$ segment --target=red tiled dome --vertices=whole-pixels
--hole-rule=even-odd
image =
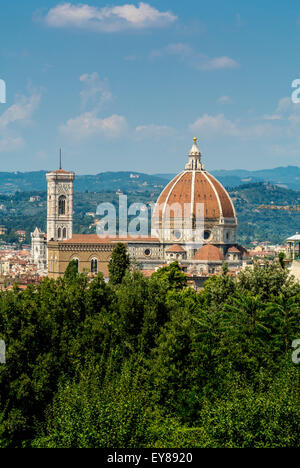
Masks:
[[[197,204],[204,204],[204,219],[209,220],[217,220],[220,218],[235,218],[235,211],[229,195],[222,185],[210,174],[206,171],[202,170],[185,170],[175,177],[162,192],[157,201],[154,213],[154,217],[160,218],[164,216],[169,206],[168,216],[171,218],[181,217],[184,212],[186,217],[192,215],[197,217],[201,217],[200,206],[197,210]],[[185,213],[184,209],[186,204],[190,204],[192,213]],[[176,210],[170,208],[173,204]]]
[[[205,261],[222,261],[224,260],[224,256],[220,249],[213,245],[203,245],[200,249],[198,249],[194,257],[194,260]]]
[[[236,253],[241,254],[241,251],[235,247],[231,247],[228,249],[228,253]]]

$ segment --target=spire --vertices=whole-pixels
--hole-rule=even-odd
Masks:
[[[197,145],[197,137],[194,137],[193,140],[194,142],[192,147],[189,153],[189,160],[186,166],[187,171],[188,170],[203,170],[204,168],[203,164],[201,162],[201,153]]]
[[[62,151],[60,147],[59,158],[59,168],[61,171],[62,167]]]

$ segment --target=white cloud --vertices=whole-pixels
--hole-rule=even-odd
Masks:
[[[112,95],[109,89],[107,80],[101,80],[96,72],[91,74],[84,74],[80,76],[80,80],[84,88],[80,93],[82,104],[84,108],[90,107],[89,109],[77,116],[70,119],[59,127],[60,132],[70,139],[76,141],[83,140],[94,136],[101,135],[110,138],[118,138],[127,130],[127,123],[125,117],[115,114],[108,117],[104,118],[99,115],[102,108],[103,104],[112,100]]]
[[[183,42],[177,42],[179,43],[169,44],[165,47],[161,48],[163,49],[153,50],[150,54],[150,58],[161,57],[165,55],[174,55],[178,57],[183,59],[194,55],[194,52],[192,48],[187,44],[181,43]]]
[[[25,143],[23,139],[18,133],[16,127],[19,126],[27,126],[31,124],[33,115],[38,108],[40,103],[41,95],[38,93],[34,93],[30,96],[18,95],[15,99],[15,103],[6,109],[0,116],[0,152],[6,152],[19,149],[24,146]]]
[[[219,97],[217,101],[218,103],[223,104],[228,104],[232,102],[231,98],[228,96],[224,95],[224,96]]]
[[[284,97],[279,100],[276,111],[277,114],[284,123],[289,126],[289,131],[292,132],[295,130],[299,133],[300,116],[300,104],[293,103],[291,97]]]
[[[264,120],[274,121],[275,120],[281,120],[281,115],[277,114],[265,114],[263,117]]]
[[[24,145],[24,141],[22,137],[15,137],[6,135],[2,136],[0,134],[0,152],[7,152],[17,150],[23,147]]]
[[[219,114],[215,116],[205,114],[200,117],[193,123],[188,128],[195,133],[198,133],[212,135],[216,134],[231,135],[238,135],[239,132],[237,126],[234,122],[230,120],[225,118],[224,114]]]
[[[98,73],[96,72],[90,74],[84,74],[80,76],[80,81],[84,84],[84,89],[80,93],[81,100],[84,107],[87,107],[88,104],[91,104],[96,107],[100,107],[107,102],[112,101],[112,94],[109,89],[107,80],[100,80]]]
[[[221,56],[223,57],[218,57],[210,59],[209,59],[202,64],[199,64],[199,68],[205,70],[214,70],[230,68],[237,68],[239,65],[237,61],[227,56]]]
[[[236,68],[240,66],[237,61],[227,56],[216,57],[210,58],[203,54],[196,52],[192,47],[187,44],[183,43],[172,43],[162,48],[157,50],[153,50],[150,54],[151,59],[159,58],[163,57],[167,55],[171,56],[175,56],[181,61],[186,62],[190,66],[197,69],[206,71],[230,68]]]
[[[123,116],[115,115],[115,114],[109,117],[100,119],[95,112],[86,112],[76,117],[69,119],[66,123],[60,127],[60,131],[66,136],[71,139],[78,140],[82,140],[94,136],[101,135],[112,138],[120,137],[126,130],[127,126],[126,120]]]
[[[157,140],[167,137],[171,136],[174,132],[174,129],[168,126],[152,124],[148,124],[150,125],[145,125],[137,126],[135,130],[136,130],[136,136],[138,139],[142,139],[153,138]]]
[[[141,2],[138,6],[131,4],[127,4],[120,6],[98,8],[84,4],[80,4],[74,5],[70,3],[65,3],[51,8],[44,19],[49,27],[60,28],[68,27],[92,30],[98,32],[115,32],[126,29],[142,29],[146,28],[167,26],[177,20],[177,16],[170,11],[162,12],[146,3]]]
[[[222,135],[223,136],[231,136],[245,138],[256,138],[276,135],[277,136],[282,133],[282,130],[271,123],[261,122],[257,124],[253,124],[252,122],[227,119],[224,114],[212,115],[205,114],[194,121],[189,127],[189,130],[199,134],[208,136],[209,137]]]
[[[14,123],[18,122],[24,125],[30,123],[33,114],[38,107],[40,102],[41,94],[33,94],[29,97],[23,96],[16,96],[16,102],[7,109],[0,117],[0,128],[5,128]]]
[[[131,55],[126,56],[125,55],[124,60],[130,62],[136,61],[138,57],[136,57],[138,56],[133,54]]]
[[[284,97],[279,100],[278,105],[276,111],[276,112],[280,113],[281,112],[287,111],[287,110],[291,109],[293,104],[291,100],[291,97]]]

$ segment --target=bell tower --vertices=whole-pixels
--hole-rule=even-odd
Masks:
[[[47,241],[60,241],[70,239],[73,234],[73,188],[75,176],[75,172],[69,172],[62,169],[61,162],[61,154],[60,156],[60,167],[57,171],[51,172],[46,175],[48,187],[47,194]]]

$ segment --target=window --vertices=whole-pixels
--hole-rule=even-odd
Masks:
[[[67,237],[67,232],[66,228],[63,228],[63,239],[66,239]]]
[[[58,214],[61,215],[65,215],[66,211],[66,197],[62,195],[62,196],[59,197],[58,204]]]
[[[146,249],[144,252],[144,253],[146,256],[150,256],[151,254],[151,250],[150,249]]]
[[[205,232],[204,230],[204,240],[208,240],[209,239],[211,235],[211,231],[206,230]]]
[[[176,240],[180,240],[182,236],[182,234],[181,230],[175,230],[173,233],[173,235]]]
[[[98,260],[96,259],[92,259],[91,262],[91,273],[98,273]]]
[[[61,228],[58,228],[58,239],[62,238],[61,237]]]

